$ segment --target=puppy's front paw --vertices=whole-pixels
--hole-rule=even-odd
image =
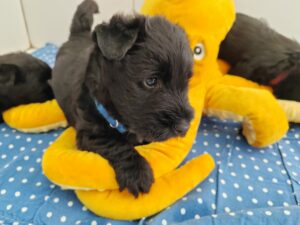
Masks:
[[[147,161],[141,156],[138,153],[131,158],[125,161],[120,162],[116,169],[115,167],[116,174],[116,178],[118,182],[121,191],[126,188],[127,188],[129,192],[133,194],[136,198],[140,192],[145,193],[149,192],[152,184],[154,181],[153,173],[151,168]]]

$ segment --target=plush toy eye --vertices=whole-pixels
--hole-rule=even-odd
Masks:
[[[145,86],[149,88],[153,88],[156,87],[156,86],[158,82],[158,78],[156,77],[149,77],[151,78],[147,78],[144,82]]]
[[[198,61],[200,61],[204,58],[205,54],[205,48],[203,44],[201,43],[199,43],[195,46],[194,51],[194,59]]]

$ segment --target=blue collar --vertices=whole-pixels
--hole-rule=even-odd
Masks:
[[[116,120],[109,115],[109,114],[102,104],[97,101],[95,101],[96,107],[98,111],[106,120],[110,125],[113,128],[117,129],[119,133],[124,133],[126,132],[126,128]]]

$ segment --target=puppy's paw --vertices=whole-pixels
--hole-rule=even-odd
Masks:
[[[121,191],[127,188],[129,192],[133,194],[137,198],[140,192],[145,193],[149,192],[152,184],[154,181],[153,173],[151,168],[147,161],[141,156],[137,153],[134,157],[129,159],[125,161],[122,161],[115,170],[116,172],[116,178],[118,182]]]

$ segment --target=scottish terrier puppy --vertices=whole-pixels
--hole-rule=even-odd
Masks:
[[[97,153],[106,158],[114,169],[121,190],[127,188],[135,197],[141,192],[148,192],[153,182],[152,170],[147,162],[135,149],[136,145],[152,142],[161,141],[171,138],[185,135],[193,115],[193,111],[189,103],[187,93],[189,79],[192,73],[193,59],[186,34],[180,27],[169,22],[161,17],[148,17],[140,15],[125,16],[121,15],[114,15],[108,23],[100,23],[91,33],[91,28],[93,21],[93,13],[98,13],[98,8],[95,2],[91,0],[85,0],[78,8],[74,16],[71,27],[69,40],[63,45],[59,51],[53,73],[52,85],[55,96],[64,112],[70,125],[77,130],[77,144],[79,148]],[[116,121],[115,125],[110,124],[98,110],[100,104]],[[126,130],[115,129],[121,123]]]
[[[288,38],[272,29],[264,22],[258,19],[242,14],[238,13],[234,25],[221,45],[220,50],[219,58],[226,60],[231,64],[230,74],[241,76],[264,85],[270,86],[273,88],[274,94],[277,98],[289,100],[300,101],[300,44],[294,40]]]
[[[50,99],[53,99],[54,97],[52,90],[48,82],[51,78],[51,68],[47,64],[40,60],[26,53],[13,53],[0,56],[0,114],[11,107],[23,104],[38,102],[43,102]]]

